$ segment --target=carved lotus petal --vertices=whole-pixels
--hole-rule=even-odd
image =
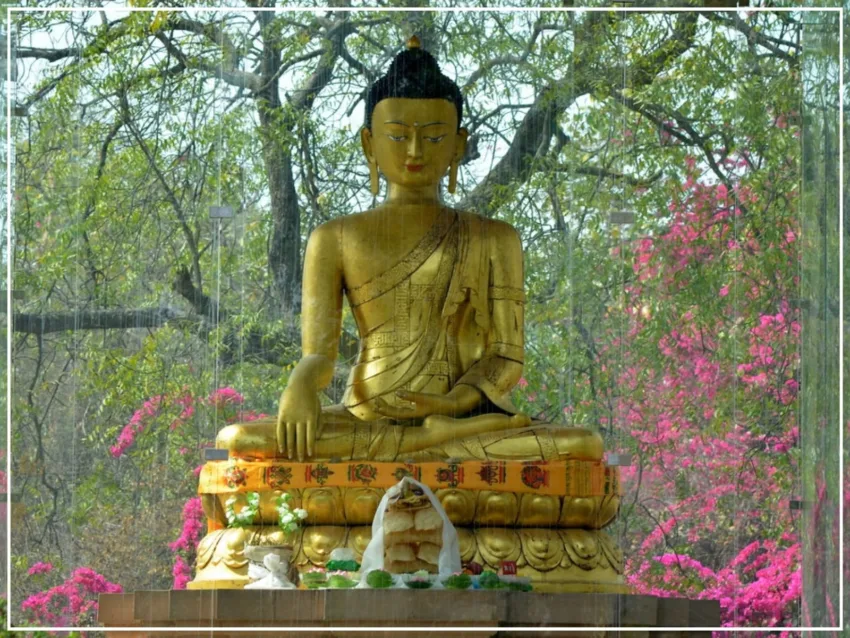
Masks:
[[[330,558],[331,552],[338,547],[342,547],[345,543],[347,530],[345,526],[322,525],[305,527],[302,542],[303,556],[313,564],[324,566]]]
[[[530,566],[540,571],[550,571],[559,565],[564,554],[564,546],[563,542],[555,530],[549,529],[522,529],[520,533],[523,555]]]
[[[346,488],[343,492],[344,515],[347,525],[366,525],[371,524],[376,512],[380,501],[383,495],[383,490],[379,490],[374,488]]]
[[[600,563],[601,555],[599,544],[596,539],[596,533],[588,530],[570,529],[572,530],[558,530],[564,541],[566,553],[574,564],[585,570],[590,570],[595,568]]]
[[[308,520],[315,523],[320,521],[324,524],[341,525],[345,524],[342,494],[340,488],[309,488],[302,491],[303,508],[308,512]]]
[[[485,563],[494,569],[498,569],[502,561],[508,561],[519,562],[521,555],[521,542],[515,530],[502,528],[481,528],[476,531],[479,554]]]
[[[524,527],[552,527],[556,525],[558,521],[561,507],[560,500],[557,496],[549,495],[527,494],[522,494],[521,497],[519,520]]]
[[[559,522],[560,526],[570,528],[592,528],[597,526],[597,515],[599,503],[599,497],[572,497],[565,497]]]
[[[495,525],[502,526],[515,524],[519,511],[517,495],[505,492],[482,491],[478,493],[477,521],[478,525]]]
[[[471,561],[474,559],[477,549],[476,538],[470,529],[460,527],[456,529],[458,537],[460,557],[463,564]]]
[[[476,501],[474,494],[469,490],[449,489],[436,490],[435,494],[440,501],[445,511],[451,522],[455,525],[471,525],[475,517]]]
[[[354,550],[357,562],[361,562],[363,554],[371,539],[372,535],[371,526],[360,526],[350,528],[348,539],[346,545]]]
[[[611,537],[605,533],[600,533],[598,537],[603,554],[612,569],[621,574],[623,573],[623,553],[621,549]]]

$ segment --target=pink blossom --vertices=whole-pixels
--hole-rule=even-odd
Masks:
[[[88,567],[79,567],[73,571],[70,577],[61,584],[44,591],[31,595],[22,602],[21,608],[30,623],[37,626],[91,626],[95,623],[98,606],[98,595],[102,593],[121,593],[124,589],[119,585],[108,581],[101,575]]]
[[[718,293],[720,297],[726,297],[729,293],[729,285],[725,285],[720,288],[719,293]]]
[[[186,502],[183,509],[183,526],[179,537],[169,544],[169,548],[175,555],[174,563],[172,572],[174,589],[185,589],[192,575],[191,565],[194,561],[198,545],[203,534],[206,519],[200,497],[193,497]]]
[[[31,576],[42,574],[50,573],[54,568],[52,564],[47,562],[37,562],[28,569],[28,574]]]
[[[217,389],[209,395],[208,401],[212,404],[218,407],[223,407],[226,405],[238,405],[244,403],[244,396],[232,388],[226,387]]]

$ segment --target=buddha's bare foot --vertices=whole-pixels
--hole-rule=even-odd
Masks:
[[[527,415],[521,414],[512,415],[500,414],[486,414],[478,416],[465,418],[455,418],[444,415],[431,415],[424,420],[422,428],[431,432],[435,439],[453,438],[451,439],[463,438],[489,432],[523,428],[531,425],[531,419]]]
[[[521,428],[530,426],[532,422],[531,418],[527,415],[523,414],[517,414],[511,416],[509,420],[512,424],[507,429],[517,428]]]

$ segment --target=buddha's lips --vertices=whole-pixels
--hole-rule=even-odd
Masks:
[[[424,165],[406,165],[407,170],[412,172],[416,172],[421,171],[424,167]]]

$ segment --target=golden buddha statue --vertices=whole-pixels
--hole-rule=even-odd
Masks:
[[[524,360],[523,254],[519,236],[511,225],[446,206],[440,198],[441,179],[448,173],[448,191],[454,192],[468,133],[460,124],[464,107],[460,91],[414,37],[368,93],[361,142],[370,171],[372,193],[378,194],[380,172],[389,184],[384,202],[370,210],[330,221],[314,229],[305,251],[301,324],[303,355],[290,376],[276,418],[228,425],[219,432],[215,447],[228,451],[228,461],[208,461],[201,474],[201,495],[211,528],[199,547],[198,573],[190,588],[239,587],[247,582],[247,562],[240,553],[243,543],[274,542],[275,498],[285,490],[308,512],[307,525],[296,542],[300,570],[323,565],[334,548],[346,546],[360,556],[372,534],[370,524],[384,491],[409,472],[433,488],[462,540],[463,557],[493,570],[509,560],[542,591],[622,591],[622,557],[600,529],[615,519],[619,503],[619,474],[602,463],[603,439],[593,430],[535,422],[514,407],[508,396],[521,377]],[[361,344],[340,405],[321,407],[319,394],[332,380],[340,336],[344,296],[353,312]],[[250,529],[225,529],[224,500],[251,490],[260,490],[260,511]]]
[[[537,424],[514,408],[507,395],[521,378],[523,366],[523,258],[519,235],[509,224],[445,206],[440,197],[440,180],[449,173],[449,191],[454,193],[459,162],[464,154],[468,131],[460,125],[463,101],[456,84],[441,74],[435,59],[413,41],[369,92],[361,141],[370,168],[372,193],[378,194],[379,171],[389,182],[385,201],[369,211],[328,221],[312,231],[305,254],[301,324],[303,356],[293,371],[281,399],[277,418],[229,425],[220,432],[215,445],[240,458],[338,459],[397,460],[489,459],[508,460],[601,459],[602,439],[589,429]],[[340,335],[343,295],[351,307],[360,336],[360,355],[350,374],[342,405],[321,408],[319,394],[332,380]]]

